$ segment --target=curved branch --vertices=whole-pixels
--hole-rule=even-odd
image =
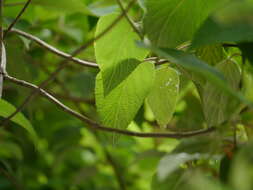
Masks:
[[[21,10],[17,16],[7,29],[4,34],[3,38],[7,37],[6,36],[13,27],[18,21],[25,11],[31,2],[33,0],[27,0],[27,1],[24,6]]]
[[[35,85],[22,80],[17,79],[13,77],[9,76],[5,74],[4,77],[7,80],[18,85],[29,88],[33,90],[35,90],[40,93],[39,94],[58,106],[59,107],[65,112],[73,116],[83,122],[86,123],[89,128],[96,130],[98,130],[111,133],[115,133],[130,136],[148,138],[176,138],[176,139],[192,137],[194,136],[206,134],[212,132],[216,130],[216,128],[209,128],[207,129],[190,132],[178,133],[144,133],[136,132],[114,128],[111,128],[103,126],[81,114],[73,110],[62,103],[46,91]]]
[[[96,63],[83,60],[74,57],[66,53],[61,51],[54,47],[48,44],[37,37],[23,31],[16,29],[12,29],[8,32],[12,32],[24,37],[35,42],[42,47],[55,54],[66,59],[83,66],[93,67],[97,68],[99,66]]]

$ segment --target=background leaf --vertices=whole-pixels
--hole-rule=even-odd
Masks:
[[[236,109],[239,104],[238,103],[234,98],[226,94],[216,87],[208,82],[207,82],[203,90],[203,108],[205,116],[208,126],[216,126],[228,120],[233,114],[237,109]],[[223,73],[230,86],[234,91],[238,91],[239,89],[239,85],[241,78],[241,76],[239,68],[237,64],[233,61],[229,59],[222,62],[216,66],[217,69]]]
[[[19,113],[14,116],[11,120],[12,121],[23,127],[23,128],[27,130],[33,139],[34,140],[36,141],[38,137],[31,124],[25,117],[22,113],[19,112]],[[16,108],[6,101],[2,99],[0,99],[0,116],[5,118],[12,114],[12,113],[16,111]]]
[[[243,1],[232,1],[226,5],[223,9],[217,9],[217,11],[210,16],[200,28],[196,34],[193,41],[192,46],[194,48],[209,44],[214,44],[228,42],[249,42],[253,40],[253,32],[252,34],[253,29],[252,20],[253,4],[253,0],[245,0]]]
[[[190,0],[192,1],[184,0],[150,0],[146,0],[147,11],[146,15],[144,19],[144,29],[153,44],[159,47],[167,47],[174,48],[183,43],[187,41],[191,40],[195,32],[202,23],[208,16],[211,11],[216,9],[224,0]]]

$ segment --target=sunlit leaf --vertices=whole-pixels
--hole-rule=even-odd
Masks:
[[[137,47],[135,41],[139,39],[138,35],[134,32],[127,20],[122,19],[109,33],[95,43],[95,48],[96,58],[102,72],[102,75],[105,95],[106,95],[124,80],[130,72],[130,68],[135,64],[131,64],[132,60],[130,59],[136,59],[142,61],[147,55],[148,51],[141,48]],[[98,35],[114,21],[119,15],[117,14],[109,14],[111,15],[104,16],[100,18],[98,24],[97,23],[96,35]],[[129,67],[127,72],[123,71],[125,67]]]
[[[164,67],[157,70],[153,89],[151,91],[148,97],[148,102],[156,118],[156,119],[161,126],[165,127],[171,119],[175,109],[179,92],[179,73],[175,69],[167,67]]]
[[[103,124],[110,127],[123,129],[127,127],[134,118],[139,109],[143,103],[144,100],[147,96],[153,85],[154,75],[154,68],[153,64],[149,63],[140,63],[136,60],[134,64],[137,65],[133,72],[131,69],[130,73],[126,79],[115,88],[107,95],[105,97],[104,92],[103,82],[102,80],[101,73],[97,75],[96,86],[96,103],[99,115]],[[129,67],[125,64],[125,72],[127,72]]]

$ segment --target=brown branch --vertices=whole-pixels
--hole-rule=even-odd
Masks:
[[[122,14],[123,12],[126,19],[129,23],[135,32],[139,35],[140,39],[143,39],[144,36],[143,35],[139,29],[137,28],[135,24],[128,15],[121,1],[122,0],[117,0],[117,2],[122,12]]]
[[[18,21],[20,18],[24,13],[27,8],[31,2],[33,0],[27,0],[27,1],[24,6],[19,13],[12,23],[11,23],[5,32],[3,36],[4,39],[9,32],[14,26]]]
[[[107,132],[111,133],[115,133],[130,136],[148,138],[176,138],[176,139],[192,137],[194,136],[206,134],[212,132],[216,130],[216,128],[209,128],[207,129],[190,132],[178,133],[143,133],[125,130],[123,130],[115,128],[111,128],[103,126],[81,114],[73,110],[62,103],[46,91],[35,85],[27,82],[23,80],[20,80],[5,74],[4,77],[7,80],[18,85],[29,88],[33,90],[36,90],[42,96],[46,98],[50,101],[55,104],[59,107],[65,112],[73,116],[83,122],[87,124],[87,126],[91,129]]]
[[[96,63],[83,60],[74,57],[66,53],[61,51],[54,47],[48,44],[37,37],[20,30],[16,29],[11,29],[10,32],[12,32],[24,37],[35,42],[42,47],[55,54],[68,60],[83,66],[93,67],[97,68],[99,66]]]
[[[124,17],[124,15],[123,13],[118,17],[103,31],[98,35],[79,48],[75,50],[72,54],[72,56],[75,56],[87,48],[91,45],[96,41],[103,37],[105,35]],[[4,120],[0,124],[1,125],[5,125],[18,113],[32,100],[34,96],[36,96],[38,92],[35,87],[35,90],[31,92],[31,93],[24,101],[16,110],[15,112],[14,112],[10,115]],[[59,63],[60,66],[50,75],[48,79],[47,79],[39,85],[39,89],[43,88],[52,80],[64,69],[68,62],[68,60],[64,60]],[[132,0],[126,9],[127,12],[132,6],[135,2],[137,0]]]

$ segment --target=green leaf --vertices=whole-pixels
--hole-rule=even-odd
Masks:
[[[97,109],[101,119],[101,122],[106,126],[115,128],[124,129],[127,127],[134,118],[139,109],[143,103],[144,100],[147,96],[153,85],[155,71],[154,69],[154,65],[146,62],[141,64],[136,60],[135,64],[137,65],[134,71],[130,70],[131,74],[122,82],[107,95],[104,95],[104,90],[101,72],[98,75],[96,81],[96,88],[95,92],[96,96],[96,101]],[[125,73],[128,69],[128,65],[125,64]]]
[[[32,4],[39,5],[45,7],[51,8],[59,11],[74,12],[80,12],[87,13],[87,9],[83,1],[81,0],[70,0],[72,1],[66,0],[57,1],[49,0],[32,0]]]
[[[144,29],[153,44],[159,47],[168,47],[172,48],[176,47],[181,44],[192,39],[195,32],[208,16],[211,11],[216,9],[224,0],[168,0],[146,0],[147,13],[144,19]]]
[[[232,1],[226,6],[222,9],[217,9],[217,11],[208,18],[198,31],[195,36],[192,45],[192,49],[200,46],[220,43],[225,42],[248,42],[253,41],[253,27],[252,23],[253,1],[251,0],[245,0],[243,1]]]
[[[19,112],[19,113],[14,116],[11,120],[12,121],[17,124],[21,126],[28,131],[34,141],[37,141],[38,139],[37,135],[31,124],[22,113]],[[0,99],[0,116],[5,118],[12,114],[12,113],[16,111],[16,108],[12,105],[6,101],[2,99]]]
[[[158,122],[158,124],[164,127],[168,124],[172,117],[175,110],[175,107],[177,103],[177,99],[179,94],[179,74],[175,69],[167,67],[164,67],[157,70],[156,73],[155,81],[154,86],[149,95],[147,100],[154,114],[156,119]]]
[[[180,165],[181,165],[189,161],[190,161],[194,160],[199,159],[204,156],[199,155],[201,154],[196,153],[196,154],[179,153],[177,154],[171,154],[167,155],[161,159],[161,160],[158,166],[158,171],[157,176],[160,181],[161,181],[165,180],[168,176],[176,170],[179,169]]]
[[[230,87],[228,82],[225,78],[223,74],[216,69],[210,66],[201,60],[196,57],[195,55],[172,49],[166,49],[168,48],[162,49],[156,48],[152,46],[141,43],[138,44],[141,46],[147,48],[151,50],[155,53],[171,62],[192,72],[196,75],[202,77],[208,81],[211,84],[222,90],[224,92],[232,96],[242,102],[251,106],[252,106],[252,103],[245,99],[242,94],[236,91],[232,88]]]
[[[134,64],[131,63],[133,59],[142,60],[148,55],[148,51],[141,48],[137,47],[135,41],[139,39],[138,35],[135,33],[126,19],[122,19],[109,33],[95,43],[95,51],[97,63],[98,63],[102,72],[102,74],[105,96],[118,85],[126,78],[128,74],[132,74],[129,70],[134,70]],[[117,14],[112,14],[101,17],[99,20],[96,31],[96,35],[98,35],[108,27],[119,15]],[[124,70],[126,64],[130,67],[126,73]]]
[[[187,182],[187,175],[185,175],[185,172],[181,169],[176,171],[173,174],[169,175],[166,179],[162,181],[158,178],[157,174],[153,176],[152,180],[151,189],[154,190],[180,190],[184,189],[185,185],[185,182]]]
[[[197,49],[196,54],[200,59],[213,66],[219,63],[224,60],[227,56],[226,57],[226,53],[222,45],[212,45],[203,47]]]
[[[208,82],[207,82],[203,89],[203,107],[204,113],[208,126],[216,126],[228,120],[233,114],[236,110],[236,108],[238,105],[238,101],[237,101],[232,97],[228,95],[223,91],[212,84]],[[234,61],[230,60],[225,60],[216,66],[217,69],[223,73],[231,89],[235,91],[239,91],[239,85],[241,77],[241,74],[238,66]]]

